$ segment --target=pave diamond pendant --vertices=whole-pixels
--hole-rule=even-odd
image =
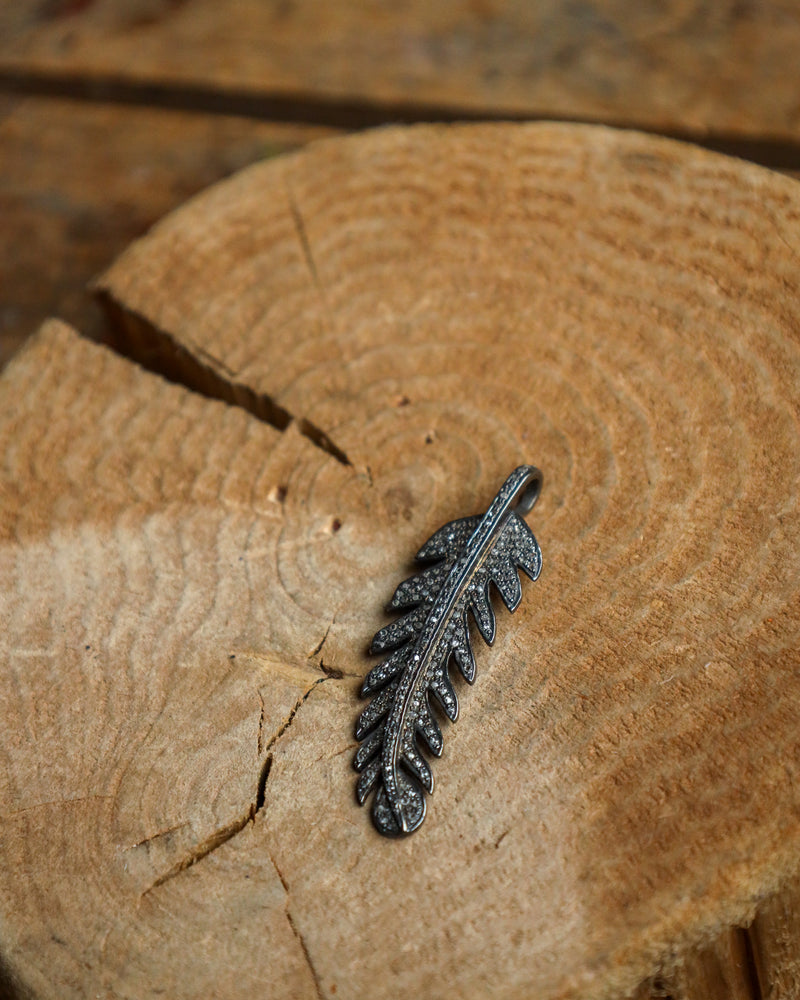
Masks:
[[[421,747],[440,757],[443,743],[433,704],[453,723],[458,718],[458,700],[448,672],[452,661],[471,685],[477,672],[468,627],[468,611],[489,646],[495,639],[495,617],[488,588],[493,584],[511,613],[517,609],[522,596],[519,568],[535,581],[541,570],[541,550],[523,516],[531,510],[541,491],[542,473],[532,466],[520,466],[506,480],[485,514],[456,520],[439,529],[422,547],[415,558],[427,567],[398,586],[388,608],[405,613],[376,633],[369,653],[389,655],[369,672],[361,688],[361,696],[372,698],[357,722],[355,734],[361,744],[353,762],[359,774],[356,796],[361,805],[373,791],[372,819],[379,833],[390,837],[413,833],[422,823],[426,810],[425,792],[433,793],[433,776]]]

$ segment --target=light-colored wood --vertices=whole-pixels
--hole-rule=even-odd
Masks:
[[[2,788],[0,905],[7,967],[39,996],[76,996],[349,996],[604,998],[628,995],[667,960],[742,924],[798,868],[798,571],[800,187],[779,175],[666,141],[584,126],[399,129],[312,145],[301,153],[250,168],[177,211],[122,257],[98,285],[119,325],[119,346],[239,406],[204,400],[51,326],[7,369],[0,385],[3,522]],[[513,617],[500,612],[496,646],[478,649],[478,677],[447,737],[426,824],[408,841],[381,841],[353,800],[352,736],[366,647],[414,550],[444,520],[483,509],[510,468],[527,459],[545,470],[545,492],[530,518],[542,545],[545,570]]]
[[[363,109],[386,106],[386,116],[443,107],[474,115],[516,114],[601,121],[704,136],[708,133],[797,143],[800,133],[797,105],[797,54],[800,47],[800,14],[794,0],[761,0],[757,3],[722,0],[710,5],[696,0],[590,0],[581,4],[558,0],[464,0],[435,4],[419,0],[390,5],[380,0],[266,2],[239,0],[234,13],[216,0],[174,3],[163,0],[96,0],[89,2],[20,0],[4,6],[0,28],[0,68],[6,73],[115,84],[121,82],[182,89],[202,100],[226,95],[306,99],[322,113],[327,102],[361,103]]]
[[[3,960],[10,974],[39,996],[234,996],[252,993],[263,975],[262,996],[314,996],[313,977],[293,924],[286,891],[263,843],[262,804],[268,762],[286,752],[280,734],[302,707],[314,714],[310,694],[328,678],[311,652],[328,627],[330,598],[308,612],[281,590],[274,555],[294,542],[284,531],[301,496],[292,469],[342,468],[294,432],[279,433],[243,413],[162,382],[57,324],[49,324],[12,362],[2,380],[2,611],[2,847]],[[309,645],[299,656],[283,644],[287,635]],[[206,884],[204,869],[222,879],[219,885]],[[333,540],[324,525],[316,541]]]
[[[58,315],[89,334],[103,336],[99,315],[86,288],[88,282],[155,221],[202,188],[252,162],[289,150],[331,131],[317,127],[280,125],[226,116],[63,100],[33,99],[7,101],[0,114],[0,366],[14,351],[50,315]]]

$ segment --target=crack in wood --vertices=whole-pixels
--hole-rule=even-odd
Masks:
[[[352,673],[347,674],[343,671],[326,664],[323,659],[319,659],[319,669],[328,677],[335,679],[342,679],[346,676],[353,678],[362,676]]]
[[[302,934],[297,927],[291,913],[287,905],[286,916],[289,924],[294,935],[299,943],[315,985],[316,990],[319,1000],[323,1000],[324,996],[321,986],[320,980],[313,963],[305,940]]]
[[[107,289],[97,288],[94,293],[106,317],[105,345],[124,357],[167,380],[206,397],[243,409],[282,433],[293,423],[305,438],[343,465],[352,466],[349,457],[325,432],[306,418],[293,415],[266,393],[256,393],[250,386],[233,381],[232,371],[201,347],[187,348],[166,331],[158,327],[141,314],[117,301]]]
[[[255,806],[253,814],[253,819],[261,811],[265,804],[266,786],[272,768],[273,758],[272,754],[267,754],[259,776],[256,795]]]
[[[320,670],[328,677],[335,679],[342,679],[346,677],[355,678],[362,678],[362,674],[358,673],[349,673],[325,663],[323,658],[320,657],[317,664]],[[309,660],[315,658],[322,650],[328,638],[331,629],[335,621],[334,617],[318,644],[308,655]]]
[[[754,943],[751,928],[737,928],[736,932],[740,938],[742,952],[744,959],[744,974],[747,980],[747,986],[753,1000],[763,1000],[764,994],[755,953]]]
[[[155,880],[141,895],[145,896],[154,889],[162,885],[184,871],[190,868],[228,841],[244,829],[246,825],[254,820],[256,814],[255,803],[252,803],[245,815],[216,830],[205,840],[195,846],[192,851]]]
[[[288,885],[279,867],[278,866],[272,853],[268,851],[268,855],[285,892],[288,898],[289,892]]]
[[[291,185],[287,180],[285,186],[286,196],[295,231],[308,272],[327,316],[329,311],[326,295],[320,279],[304,220]],[[301,433],[324,451],[330,454],[343,464],[351,467],[352,464],[348,457],[331,439],[327,434],[303,416],[297,419],[297,426]]]
[[[323,296],[323,292],[304,220],[299,208],[297,201],[291,186],[287,183],[286,188],[287,198],[295,229],[307,267],[314,285],[319,293]]]
[[[285,912],[290,927],[301,948],[305,960],[313,979],[319,1000],[323,1000],[323,993],[321,983],[310,955],[305,939],[295,923],[289,907],[290,891],[288,884],[272,853],[268,852],[270,860],[286,895]]]
[[[188,825],[188,820],[184,822],[174,825],[163,830],[158,831],[145,837],[125,850],[131,851],[148,845],[152,842],[184,828]]]
[[[323,636],[317,645],[308,655],[308,659],[312,659],[320,653],[327,640],[329,634],[333,624],[332,621],[328,626]]]
[[[327,676],[317,678],[314,682],[300,697],[282,724],[265,746],[266,757],[260,768],[255,797],[243,814],[216,830],[191,850],[142,892],[142,898],[155,889],[192,867],[241,832],[248,824],[253,823],[265,805],[267,783],[272,769],[273,755],[269,752],[291,726],[299,710],[316,687],[331,678]]]
[[[297,701],[279,728],[266,744],[265,751],[269,752],[289,728],[292,724],[300,708],[308,698],[313,690],[319,685],[330,679],[327,675],[317,678]]]
[[[265,705],[263,697],[260,690],[257,691],[260,703],[260,711],[257,735],[257,753],[259,760],[262,755],[263,751],[263,742],[262,738],[265,719]]]

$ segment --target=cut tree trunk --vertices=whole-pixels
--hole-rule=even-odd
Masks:
[[[778,174],[668,141],[588,126],[497,126],[394,129],[326,142],[248,169],[190,202],[131,248],[98,283],[123,358],[52,321],[9,366],[0,381],[1,663],[0,945],[8,990],[37,997],[388,997],[613,998],[651,996],[798,995],[796,877],[800,867],[800,551],[800,301],[800,186]],[[383,608],[422,542],[448,519],[483,511],[508,472],[523,461],[541,466],[546,486],[529,520],[542,546],[545,568],[513,617],[499,610],[496,645],[477,649],[478,676],[446,738],[425,825],[407,840],[382,840],[354,800],[353,733],[370,636],[388,620]]]

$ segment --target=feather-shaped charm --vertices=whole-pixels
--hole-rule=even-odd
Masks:
[[[529,512],[538,497],[543,480],[538,468],[522,465],[508,477],[484,516],[469,517],[450,522],[436,532],[417,553],[417,560],[430,565],[398,586],[389,608],[406,613],[376,633],[369,652],[390,654],[369,672],[361,688],[362,697],[373,698],[358,719],[355,735],[361,744],[353,762],[360,774],[356,789],[360,804],[374,791],[372,817],[377,830],[388,837],[412,833],[422,824],[426,809],[424,792],[433,792],[433,775],[420,747],[439,757],[443,749],[442,734],[435,716],[434,705],[453,723],[458,718],[458,700],[448,672],[452,660],[470,684],[475,680],[475,662],[471,647],[467,613],[471,613],[484,640],[491,645],[495,636],[495,617],[490,598],[490,584],[496,588],[511,613],[518,607],[522,595],[519,568],[535,581],[541,571],[541,552],[535,537],[521,516]]]

